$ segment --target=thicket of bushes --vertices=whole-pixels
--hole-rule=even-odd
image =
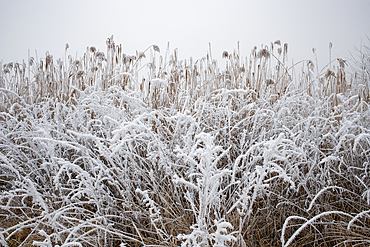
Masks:
[[[154,45],[132,56],[124,54],[122,48],[109,37],[106,54],[91,46],[80,59],[69,58],[56,60],[48,53],[45,59],[30,58],[22,64],[12,63],[0,65],[0,243],[4,246],[168,246],[367,246],[370,242],[370,113],[369,50],[365,47],[349,73],[346,61],[339,58],[333,60],[321,70],[310,59],[291,66],[287,64],[287,45],[278,41],[254,50],[248,58],[241,58],[238,49],[231,53],[225,52],[221,55],[226,61],[226,69],[220,70],[209,49],[205,58],[178,61],[176,50],[161,57],[159,47]]]

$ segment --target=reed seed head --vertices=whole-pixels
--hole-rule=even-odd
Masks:
[[[3,70],[5,74],[10,73],[10,71],[7,67],[7,66],[4,65]]]
[[[46,55],[46,64],[47,66],[51,64],[52,64],[53,58],[53,56],[48,53]]]
[[[267,87],[275,83],[274,82],[272,79],[267,79],[266,81],[266,85]]]
[[[14,64],[15,63],[11,62],[7,64],[7,68],[10,70],[12,70],[14,65]]]
[[[147,58],[146,57],[144,53],[145,52],[139,52],[138,59],[139,60],[143,58]]]
[[[105,57],[104,53],[102,52],[97,52],[96,54],[96,58],[100,59],[101,60],[106,60]]]
[[[347,61],[340,58],[337,58],[338,61],[341,69],[344,69],[345,67],[346,64],[348,66],[347,62],[345,62]]]
[[[158,45],[153,45],[153,50],[159,53],[160,53],[160,49]]]
[[[77,75],[77,79],[79,79],[84,75],[84,71],[78,71]]]
[[[29,66],[32,66],[34,62],[34,57],[30,57],[29,60]]]
[[[327,79],[331,77],[335,77],[335,73],[332,71],[328,69],[325,75],[325,79]]]
[[[258,58],[262,58],[263,57],[268,58],[270,57],[270,53],[267,49],[263,48],[265,49],[261,49],[258,53]]]
[[[307,66],[310,71],[313,71],[314,69],[314,62],[313,64],[312,60],[308,60],[307,62]]]

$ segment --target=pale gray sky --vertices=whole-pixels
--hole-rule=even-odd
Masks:
[[[105,40],[113,34],[116,44],[123,44],[123,53],[134,54],[136,50],[142,51],[153,43],[159,45],[163,56],[169,41],[171,50],[178,48],[181,59],[192,57],[196,59],[206,55],[209,41],[212,46],[213,57],[221,61],[221,55],[224,50],[231,52],[236,48],[237,41],[240,41],[241,56],[247,56],[253,47],[268,44],[278,39],[283,43],[288,43],[288,55],[296,61],[303,59],[314,59],[312,48],[316,48],[319,59],[319,65],[322,66],[328,62],[328,50],[329,42],[333,42],[332,57],[350,58],[349,51],[354,51],[354,46],[359,47],[362,39],[366,45],[367,40],[366,35],[370,35],[370,0],[364,0],[254,0],[206,0],[160,0],[156,1],[134,0],[108,0],[102,1],[82,0],[0,0],[0,61],[6,62],[27,60],[28,48],[34,57],[36,48],[39,57],[45,57],[45,52],[49,51],[56,58],[64,56],[65,42],[70,44],[69,54],[81,56],[88,46],[94,46],[102,51],[106,50]]]

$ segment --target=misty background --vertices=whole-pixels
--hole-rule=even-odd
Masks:
[[[31,56],[36,56],[36,51],[39,58],[44,58],[47,51],[56,59],[64,57],[65,43],[69,44],[68,54],[80,58],[89,46],[94,46],[101,51],[106,51],[106,39],[112,35],[116,44],[122,44],[124,54],[133,54],[137,51],[142,51],[152,44],[157,44],[164,56],[169,41],[171,53],[177,47],[180,59],[201,58],[207,54],[209,43],[211,43],[213,58],[218,60],[221,67],[223,51],[233,52],[239,40],[242,58],[249,55],[254,46],[268,45],[276,40],[281,40],[282,43],[288,43],[288,57],[295,62],[305,59],[315,59],[311,48],[316,48],[320,68],[329,63],[329,42],[333,43],[332,58],[351,59],[351,54],[358,56],[355,49],[368,42],[370,18],[370,1],[366,0],[349,1],[345,0],[314,0],[310,1],[290,0],[272,1],[226,0],[201,1],[197,0],[149,1],[140,0],[130,1],[110,0],[106,1],[68,0],[0,0],[0,59],[3,63],[27,60],[29,50]]]

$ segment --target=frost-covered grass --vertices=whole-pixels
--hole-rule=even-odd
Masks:
[[[138,52],[135,56],[125,55],[110,37],[105,54],[90,47],[81,59],[54,60],[48,53],[45,59],[30,58],[24,64],[6,63],[0,67],[0,241],[3,246],[259,246],[368,246],[370,242],[370,111],[369,51],[365,46],[350,70],[344,60],[336,59],[320,70],[313,61],[302,61],[292,66],[287,64],[287,46],[279,41],[252,51],[249,58],[241,58],[238,51],[222,53],[227,67],[221,71],[209,50],[203,59],[178,61],[176,49],[171,55],[168,48],[162,57],[158,46],[151,46],[143,53]]]

